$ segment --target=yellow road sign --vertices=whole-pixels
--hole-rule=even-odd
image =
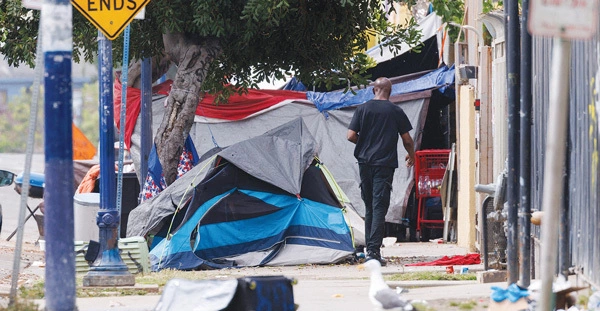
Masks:
[[[114,40],[134,18],[136,15],[150,0],[71,0],[71,4],[78,10],[110,40]]]

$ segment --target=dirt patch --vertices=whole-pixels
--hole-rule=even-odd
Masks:
[[[30,243],[24,243],[21,252],[21,260],[20,267],[21,271],[17,285],[21,286],[34,283],[43,278],[43,271],[42,267],[45,260],[45,254],[37,245]],[[3,241],[0,245],[0,295],[4,294],[8,289],[9,292],[12,279],[12,274],[15,248],[14,243]],[[40,269],[30,269],[32,265],[40,266]],[[26,272],[23,271],[27,268]]]

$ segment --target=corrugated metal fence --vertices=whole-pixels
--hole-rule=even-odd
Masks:
[[[570,78],[570,122],[567,164],[567,199],[568,217],[563,218],[569,228],[569,264],[596,286],[600,286],[600,203],[598,196],[600,185],[598,141],[600,137],[599,132],[598,113],[600,113],[600,34],[588,42],[572,42],[572,69]],[[533,104],[532,155],[532,208],[540,210],[542,202],[543,172],[547,114],[549,99],[549,88],[552,40],[544,38],[533,38]],[[535,227],[533,233],[539,238],[539,228]]]

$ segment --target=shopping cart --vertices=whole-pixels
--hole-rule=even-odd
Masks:
[[[444,224],[444,219],[432,219],[428,218],[428,214],[426,203],[428,199],[433,198],[440,197],[440,189],[449,159],[450,149],[434,149],[432,150],[422,150],[416,152],[415,167],[416,194],[417,202],[417,225],[416,229],[419,236],[422,235],[422,229],[427,228],[443,228]]]

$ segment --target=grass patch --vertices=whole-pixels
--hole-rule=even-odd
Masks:
[[[165,285],[169,280],[174,279],[181,279],[196,280],[211,279],[215,277],[214,274],[210,274],[205,271],[186,271],[178,270],[166,269],[158,272],[154,272],[148,273],[141,275],[136,275],[136,284],[156,284],[161,287]],[[223,271],[223,274],[227,274],[227,271]]]
[[[39,306],[32,301],[22,300],[17,300],[14,305],[9,306],[5,308],[4,307],[0,307],[0,311],[39,311]]]
[[[145,285],[156,284],[160,288],[164,287],[169,280],[178,278],[181,279],[198,280],[214,278],[214,274],[212,275],[204,271],[192,271],[170,270],[165,269],[158,272],[154,272],[143,274],[139,274],[134,277],[137,285]],[[83,287],[83,274],[76,276],[76,297],[96,297],[119,296],[142,295],[148,294],[148,290],[140,289],[125,288],[113,287],[100,288],[94,287]],[[29,286],[19,288],[19,297],[26,299],[44,299],[44,288],[45,284],[43,280]]]
[[[423,311],[436,311],[434,308],[425,303],[421,302],[414,302],[412,303],[411,303],[414,309],[414,310]]]
[[[470,310],[474,309],[477,305],[477,302],[473,300],[469,300],[471,301],[464,302],[460,302],[454,301],[450,302],[450,306],[452,307],[456,307],[461,310]]]
[[[589,296],[584,294],[579,294],[577,298],[577,304],[580,306],[587,306],[589,301]]]
[[[19,288],[19,297],[23,299],[42,299],[44,296],[44,282],[42,281],[38,281],[38,282],[33,284],[33,285],[25,287],[23,286]]]
[[[426,271],[422,271],[418,272],[410,272],[388,275],[384,277],[389,281],[403,281],[426,280],[444,280],[459,281],[476,280],[476,275],[472,273],[462,274],[448,274],[444,272]]]

